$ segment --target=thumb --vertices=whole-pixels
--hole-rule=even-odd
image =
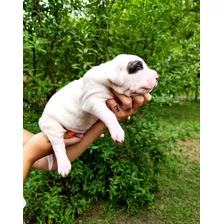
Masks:
[[[72,145],[77,143],[81,141],[81,138],[75,136],[73,137],[64,139],[64,142],[66,146]]]

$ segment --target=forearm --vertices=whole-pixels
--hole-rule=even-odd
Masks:
[[[53,152],[51,145],[47,138],[43,133],[39,133],[38,135],[40,135],[42,144],[38,145],[38,146],[32,142],[28,141],[23,148],[24,151],[23,156],[24,163],[23,164],[23,180],[25,181],[27,175],[29,171],[32,166],[35,168],[39,169],[46,170],[47,164],[46,156],[52,154]],[[84,152],[106,129],[106,127],[103,122],[99,121],[97,121],[85,134],[81,141],[75,144],[76,145],[71,145],[66,147],[67,151],[67,155],[70,161],[72,162]],[[53,166],[53,170],[57,170],[57,164],[54,160]],[[32,137],[31,132],[30,137],[31,138]]]

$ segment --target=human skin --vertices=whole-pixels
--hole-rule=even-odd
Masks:
[[[45,171],[49,171],[48,164],[47,156],[54,153],[51,144],[45,134],[41,132],[35,135],[27,130],[23,130],[23,183],[24,183],[31,168],[37,169]],[[111,99],[107,101],[107,105],[109,109],[113,111],[116,116],[118,121],[123,121],[137,112],[141,106],[151,100],[151,95],[149,94],[135,96],[131,97],[127,97],[119,94],[113,91],[115,99]],[[72,162],[77,158],[107,129],[105,125],[102,121],[98,120],[85,134],[82,139],[76,137],[68,138],[65,137],[66,152],[68,159]],[[53,166],[52,171],[57,169],[57,164],[55,156],[53,156]],[[127,109],[131,108],[131,110]]]

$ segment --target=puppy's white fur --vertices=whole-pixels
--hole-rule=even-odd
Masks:
[[[47,136],[51,143],[57,159],[58,167],[58,172],[63,176],[68,174],[71,168],[71,164],[67,157],[64,142],[64,134],[69,130],[78,133],[84,133],[99,119],[104,122],[108,128],[113,140],[120,142],[124,141],[124,132],[117,120],[115,115],[106,105],[106,100],[113,98],[110,88],[121,94],[128,96],[139,94],[144,94],[151,91],[157,84],[158,75],[155,71],[150,69],[140,57],[133,55],[129,55],[121,54],[110,61],[94,67],[88,71],[83,77],[68,84],[51,97],[45,108],[42,116],[39,121],[39,125],[41,129]],[[135,61],[141,61],[143,68],[132,73],[128,72],[128,66]]]

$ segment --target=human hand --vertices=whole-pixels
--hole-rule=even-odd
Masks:
[[[114,95],[114,99],[108,99],[106,103],[109,109],[113,111],[119,121],[127,120],[128,118],[129,117],[137,112],[143,104],[144,104],[151,101],[151,95],[148,93],[143,95],[139,95],[130,97],[124,96],[126,95],[119,94],[116,92],[112,90],[112,91]]]
[[[42,132],[41,132],[37,134],[36,134],[29,139],[26,144],[30,146],[29,147],[35,148],[40,150],[44,150],[51,149],[51,144],[46,135]],[[65,138],[67,137],[65,133],[65,137],[64,142],[66,146],[72,145],[77,143],[81,141],[81,138],[77,137]]]

